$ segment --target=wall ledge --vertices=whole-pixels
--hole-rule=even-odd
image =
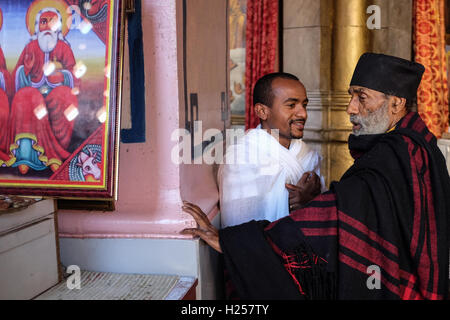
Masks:
[[[183,235],[179,233],[182,229],[187,228],[195,227],[195,221],[187,214],[181,211],[180,205],[180,220],[165,220],[167,219],[154,220],[155,213],[150,211],[145,217],[142,213],[124,212],[83,212],[72,210],[62,210],[58,211],[58,226],[60,238],[72,238],[85,239],[90,238],[109,239],[113,238],[132,239],[140,238],[147,239],[151,238],[156,239],[194,239],[189,235]],[[208,216],[211,222],[219,213],[219,209],[216,202],[208,212]],[[200,206],[204,208],[208,206]]]

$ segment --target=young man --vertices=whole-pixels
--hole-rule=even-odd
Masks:
[[[450,180],[444,159],[435,139],[417,113],[407,110],[415,96],[424,71],[423,65],[395,57],[378,54],[366,53],[360,58],[351,81],[349,92],[351,98],[347,111],[354,126],[349,139],[349,147],[355,162],[339,181],[331,184],[330,191],[319,195],[306,206],[275,222],[256,221],[218,231],[214,229],[198,207],[185,202],[184,210],[193,215],[200,226],[196,229],[185,229],[182,233],[198,235],[214,248],[223,253],[228,271],[239,296],[246,299],[446,299],[448,294],[449,246]]]
[[[255,85],[253,93],[254,108],[262,123],[257,128],[250,130],[234,144],[228,148],[225,157],[225,164],[220,167],[218,175],[220,197],[221,219],[222,227],[228,227],[252,220],[266,220],[273,221],[285,216],[313,198],[324,188],[324,180],[320,177],[320,156],[302,141],[304,126],[307,119],[307,113],[306,108],[308,101],[305,88],[298,78],[288,73],[271,73],[260,78]]]

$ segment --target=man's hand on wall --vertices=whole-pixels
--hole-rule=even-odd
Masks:
[[[289,192],[289,211],[291,212],[297,210],[306,204],[321,193],[321,185],[319,176],[313,172],[306,172],[299,181],[297,185],[287,184],[286,183],[286,187]]]
[[[206,214],[197,206],[189,202],[183,201],[183,205],[182,209],[193,217],[198,224],[198,228],[186,228],[179,233],[183,234],[187,234],[191,235],[198,236],[214,249],[222,254],[222,251],[219,242],[219,236],[218,231],[210,222]]]

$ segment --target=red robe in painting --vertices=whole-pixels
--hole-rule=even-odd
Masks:
[[[0,166],[7,164],[9,159],[7,147],[8,147],[8,132],[9,106],[8,94],[10,89],[11,89],[10,76],[6,66],[6,63],[2,49],[0,48]]]
[[[55,171],[70,154],[67,150],[72,136],[74,121],[69,121],[64,113],[68,107],[78,107],[77,97],[73,93],[72,88],[77,86],[77,80],[73,73],[76,62],[72,51],[69,45],[63,41],[59,40],[55,48],[49,53],[45,54],[40,48],[37,40],[32,40],[24,49],[19,59],[13,74],[16,93],[11,104],[10,141],[12,150],[18,149],[22,138],[27,138],[31,140],[32,148],[36,153],[34,159],[28,158],[21,160],[16,153],[16,165],[24,164],[36,170],[42,170],[49,166],[57,165],[51,168]],[[51,61],[56,67],[55,71],[48,76],[44,75],[44,65]],[[42,112],[42,106],[47,110]],[[35,161],[37,156],[39,161]],[[36,111],[40,109],[41,113]]]

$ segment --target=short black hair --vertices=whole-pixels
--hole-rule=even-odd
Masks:
[[[278,78],[289,79],[293,80],[300,81],[298,77],[289,73],[279,72],[274,73],[270,73],[265,75],[258,79],[254,87],[253,92],[253,106],[259,103],[270,107],[272,106],[274,97],[272,89],[272,81]]]

